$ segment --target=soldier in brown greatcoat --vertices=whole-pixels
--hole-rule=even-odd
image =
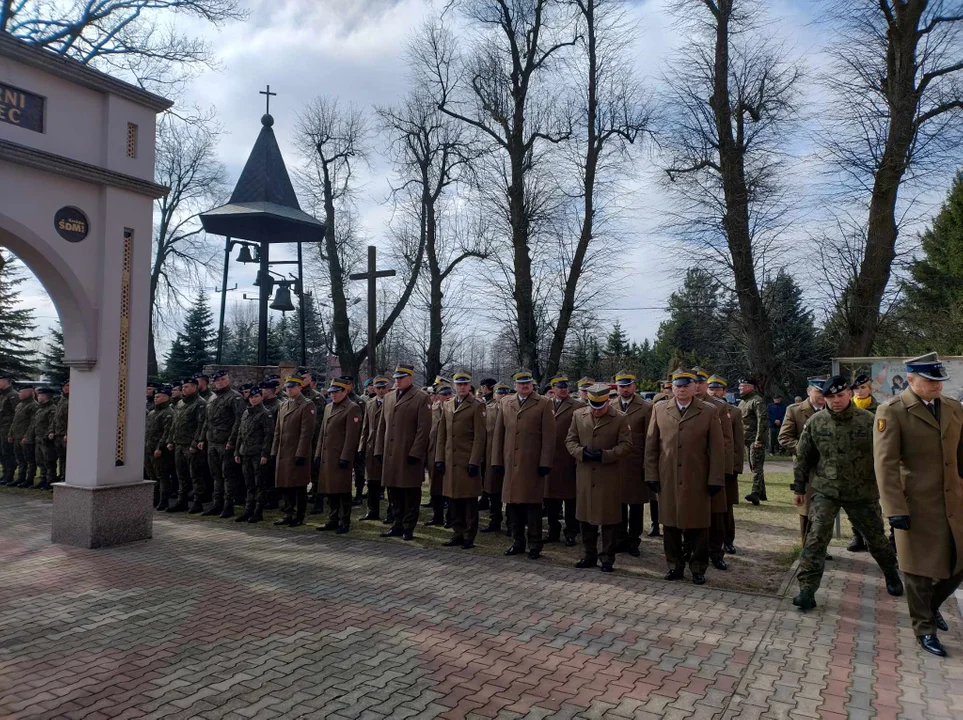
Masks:
[[[778,443],[791,454],[795,465],[796,447],[806,422],[811,417],[817,412],[826,408],[821,387],[826,378],[812,377],[808,379],[807,399],[800,403],[790,405],[787,409],[778,436]],[[813,493],[813,484],[809,482],[803,504],[797,507],[799,521],[801,544],[805,546],[810,524],[809,515],[809,508]]]
[[[534,392],[534,379],[530,371],[520,370],[513,375],[516,394],[503,401],[496,424],[492,452],[493,470],[504,473],[503,498],[508,506],[511,530],[514,542],[505,555],[524,554],[528,542],[530,560],[539,558],[542,545],[542,505],[544,494],[544,479],[551,471],[555,448],[555,424],[550,401]]]
[[[311,480],[312,439],[317,418],[316,406],[301,394],[303,380],[299,377],[291,376],[285,382],[288,398],[279,408],[271,453],[275,460],[275,484],[282,496],[284,517],[273,524],[280,525],[298,526],[303,524],[307,503],[307,487]]]
[[[484,490],[488,493],[490,501],[490,520],[489,525],[479,531],[483,533],[500,532],[503,517],[502,506],[502,494],[504,473],[495,472],[493,465],[498,464],[492,460],[492,450],[496,424],[502,401],[511,394],[511,388],[502,383],[497,383],[494,387],[494,397],[492,401],[487,403],[488,407],[486,418],[486,465],[484,473]]]
[[[622,520],[619,527],[618,550],[637,558],[641,553],[641,539],[644,527],[643,507],[650,499],[651,494],[644,480],[645,440],[652,409],[652,405],[637,395],[636,375],[627,370],[617,372],[615,379],[619,395],[618,400],[611,403],[614,410],[626,416],[630,431],[632,445],[629,451],[620,461],[620,470],[622,477],[621,499],[622,507]]]
[[[429,501],[426,506],[432,508],[432,518],[424,525],[429,526],[440,526],[445,525],[445,496],[443,490],[443,473],[437,470],[434,460],[437,449],[437,439],[438,429],[442,414],[443,404],[452,397],[452,389],[445,379],[440,378],[434,389],[434,393],[431,397],[431,426],[428,445],[426,464],[429,480]]]
[[[478,504],[482,486],[481,467],[486,449],[486,425],[487,405],[471,395],[471,377],[466,371],[458,371],[453,377],[455,396],[443,403],[436,443],[435,468],[443,477],[443,495],[450,501],[453,537],[444,544],[449,547],[458,546],[467,549],[473,547],[478,528]]]
[[[716,410],[694,399],[695,375],[680,368],[673,373],[674,398],[654,405],[646,443],[646,481],[659,496],[664,532],[664,547],[669,568],[665,580],[683,579],[685,562],[688,558],[693,582],[698,585],[704,584],[708,560],[708,530],[711,519],[711,495],[724,490],[724,444],[721,425]]]
[[[907,600],[914,633],[923,649],[939,657],[946,654],[935,632],[949,630],[939,611],[941,604],[952,596],[963,581],[963,408],[958,401],[942,395],[943,382],[949,378],[934,352],[906,362],[908,388],[878,408],[875,419],[874,444],[875,473],[880,492],[883,512],[895,532],[899,567],[903,571]]]
[[[328,391],[331,402],[325,405],[315,452],[315,462],[319,470],[319,493],[328,498],[331,513],[327,522],[317,528],[322,531],[335,530],[339,534],[347,533],[350,528],[352,500],[352,474],[361,428],[362,411],[360,407],[347,398],[351,385],[344,377],[331,381]]]
[[[382,492],[382,465],[375,460],[375,444],[378,425],[380,421],[385,396],[390,390],[391,379],[380,375],[374,378],[372,385],[375,395],[365,402],[363,407],[364,413],[361,432],[359,439],[358,451],[364,464],[368,490],[367,501],[367,512],[360,520],[380,520],[380,500]]]
[[[733,506],[739,503],[739,492],[738,477],[743,471],[745,459],[744,454],[744,431],[741,412],[737,406],[730,403],[725,399],[727,380],[717,375],[709,377],[707,394],[716,400],[728,415],[731,423],[733,451],[732,466],[727,472],[725,478],[725,492],[726,506],[723,549],[728,554],[735,554],[736,550],[734,546],[735,528]]]
[[[577,568],[595,567],[600,558],[602,572],[611,572],[614,565],[618,530],[622,520],[622,493],[624,478],[622,462],[632,450],[632,443],[629,416],[615,410],[609,400],[609,387],[604,384],[595,384],[587,390],[588,407],[581,407],[576,410],[566,438],[566,451],[577,462],[577,512],[583,538],[584,557],[575,564]],[[598,550],[599,531],[601,527],[602,551]]]
[[[387,490],[394,517],[394,524],[388,531],[381,533],[383,537],[401,536],[405,540],[412,540],[418,518],[431,420],[429,396],[423,391],[413,387],[414,367],[409,364],[399,364],[393,374],[396,390],[386,395],[378,428],[375,447],[376,460],[382,463],[382,484]]]
[[[724,440],[724,472],[727,476],[731,471],[734,460],[733,435],[731,420],[726,408],[728,403],[720,403],[708,394],[709,372],[700,367],[692,368],[692,373],[696,375],[695,399],[701,401],[716,410]],[[724,548],[727,510],[728,509],[727,494],[724,487],[722,491],[713,495],[711,499],[711,513],[709,535],[709,558],[714,568],[725,571],[728,567],[724,557],[725,552]]]
[[[654,493],[650,493],[649,509],[651,525],[647,535],[649,537],[661,537],[659,515],[659,500],[658,495]],[[673,397],[673,387],[670,375],[661,385],[661,391],[654,396],[652,402],[653,406],[658,403],[665,401]]]
[[[564,533],[566,546],[573,547],[576,543],[576,538],[579,532],[576,514],[576,460],[570,456],[566,448],[566,442],[574,411],[583,406],[581,401],[572,398],[569,393],[568,378],[563,375],[556,375],[550,383],[555,392],[551,402],[556,425],[556,445],[552,469],[545,482],[544,503],[549,529],[545,542],[552,543],[559,542],[562,534],[561,518],[564,504],[564,516],[565,522]]]

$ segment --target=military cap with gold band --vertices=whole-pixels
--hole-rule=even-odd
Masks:
[[[391,385],[391,380],[386,376],[382,375],[378,375],[373,378],[373,386],[376,388],[387,387]]]
[[[693,373],[682,368],[677,368],[672,374],[672,385],[686,385],[697,381],[697,376]]]
[[[720,376],[714,374],[708,378],[708,387],[713,388],[727,388],[728,384],[726,379]]]
[[[393,378],[397,379],[409,376],[414,377],[414,366],[409,364],[398,364],[395,369],[393,374]]]
[[[291,375],[285,379],[284,383],[285,387],[297,386],[299,387],[303,386],[303,378],[293,375]]]
[[[615,383],[620,386],[627,386],[637,382],[637,376],[632,372],[625,370],[620,370],[615,377]]]
[[[590,387],[595,384],[594,379],[586,376],[581,379],[577,382],[577,386],[579,390],[586,390]]]
[[[526,369],[520,369],[513,374],[512,378],[513,382],[519,383],[520,382],[525,383],[534,382],[534,378],[532,372]]]
[[[513,390],[506,384],[502,383],[498,383],[494,386],[493,390],[495,394],[503,395],[510,394]]]
[[[605,407],[608,403],[610,399],[610,388],[608,384],[596,383],[587,388],[587,397],[590,407],[597,410]]]
[[[470,384],[472,381],[472,377],[468,372],[463,370],[458,370],[453,376],[453,383],[466,383]]]
[[[568,388],[569,380],[567,376],[563,374],[557,374],[551,378],[549,384],[553,387],[559,387]]]
[[[342,377],[338,378],[334,379],[329,383],[328,392],[335,392],[341,390],[346,391],[350,389],[351,384]]]
[[[699,366],[694,366],[691,371],[696,377],[698,382],[707,382],[710,376],[709,372],[703,368]]]

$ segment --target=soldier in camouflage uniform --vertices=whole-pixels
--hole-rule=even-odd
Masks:
[[[745,449],[752,473],[752,491],[745,499],[755,505],[767,500],[764,475],[765,452],[768,426],[768,414],[766,404],[756,390],[757,382],[751,378],[740,379],[739,388],[741,399],[739,405],[743,420]]]
[[[39,472],[39,483],[35,489],[48,490],[51,486],[51,481],[56,481],[56,452],[53,440],[52,425],[57,406],[52,400],[53,390],[48,387],[40,387],[36,389],[39,406],[33,416],[30,432],[33,439],[36,462]]]
[[[280,380],[277,376],[266,377],[259,387],[262,392],[262,404],[267,412],[271,415],[272,421],[276,422],[281,403],[277,396]],[[275,460],[272,456],[269,460],[266,472],[262,473],[265,477],[266,491],[265,509],[277,509],[279,505],[278,493],[275,487]]]
[[[187,504],[189,495],[193,490],[193,501],[188,512],[194,514],[203,512],[202,500],[204,491],[197,446],[204,436],[206,411],[206,402],[198,394],[197,379],[189,378],[182,381],[182,398],[174,408],[174,418],[168,435],[167,448],[174,453],[175,468],[178,480],[178,498],[174,507],[181,509]]]
[[[888,594],[896,596],[903,595],[903,585],[898,572],[896,557],[884,534],[874,467],[873,446],[874,415],[852,405],[852,391],[847,380],[839,375],[826,380],[822,390],[828,406],[826,411],[816,413],[807,421],[797,444],[793,489],[797,506],[803,502],[810,481],[814,490],[810,505],[811,526],[799,562],[798,578],[800,589],[792,603],[804,611],[816,607],[814,595],[820,584],[824,569],[826,553],[840,507],[845,509],[853,525],[863,534],[872,555],[884,573]]]
[[[68,431],[69,407],[69,393],[70,385],[69,380],[62,385],[62,394],[57,406],[51,429],[54,436],[53,440],[58,462],[58,468],[57,481],[64,482],[66,478],[67,435]]]
[[[234,461],[241,467],[246,488],[244,512],[234,521],[254,523],[262,521],[267,497],[268,484],[267,477],[276,419],[264,406],[260,387],[252,387],[249,392],[249,406],[244,412],[231,437],[231,444],[235,449]]]
[[[207,403],[207,413],[205,423],[205,443],[198,443],[198,449],[207,451],[209,468],[213,483],[213,506],[202,515],[218,515],[222,518],[234,517],[235,492],[238,470],[237,464],[233,462],[234,453],[230,438],[245,409],[245,404],[240,394],[232,388],[229,374],[224,370],[219,370],[212,375],[215,389]]]
[[[155,386],[153,398],[154,406],[147,418],[145,438],[145,451],[150,461],[148,468],[150,479],[155,482],[154,501],[155,509],[173,512],[187,510],[186,500],[178,509],[177,504],[170,506],[169,500],[175,485],[174,481],[175,477],[172,471],[173,453],[167,449],[167,441],[174,418],[174,411],[170,401],[172,391],[170,386]]]
[[[35,398],[33,389],[29,387],[19,389],[19,401],[10,427],[8,439],[14,446],[18,468],[17,487],[31,487],[34,483],[34,478],[37,468],[33,439],[31,435],[32,421],[35,413],[39,406]]]
[[[8,374],[0,374],[0,459],[2,463],[3,472],[0,478],[0,485],[15,485],[15,474],[17,466],[16,454],[13,444],[9,439],[11,434],[10,429],[19,400],[18,394],[12,385],[13,378]]]

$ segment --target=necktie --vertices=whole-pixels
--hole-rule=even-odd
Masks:
[[[927,407],[938,422],[940,418],[938,402],[939,401],[936,400],[926,403]]]

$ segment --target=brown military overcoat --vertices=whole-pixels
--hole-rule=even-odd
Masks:
[[[574,413],[566,439],[566,452],[576,462],[577,478],[576,519],[595,525],[614,525],[622,522],[623,461],[633,450],[629,418],[610,404],[606,414],[598,418],[593,416],[589,407],[580,407]],[[583,452],[585,448],[602,451],[602,462],[583,463]]]
[[[963,570],[963,425],[963,408],[958,401],[942,396],[939,422],[911,390],[907,388],[895,398],[881,405],[876,412],[874,439],[875,469],[884,516],[910,516],[910,531],[895,530],[900,570],[935,579],[945,579]]]
[[[346,398],[339,403],[330,403],[325,406],[315,456],[320,458],[319,487],[321,494],[336,494],[351,493],[353,488],[352,478],[354,459],[361,431],[362,409],[356,404]],[[338,463],[342,460],[348,464],[345,468],[340,468]]]
[[[397,391],[390,392],[385,398],[378,427],[375,449],[375,455],[383,457],[382,474],[383,487],[420,488],[424,480],[425,463],[431,422],[430,400],[427,394],[418,388],[410,387],[404,393],[399,401]],[[407,464],[409,455],[417,461],[413,464]]]
[[[469,396],[459,404],[456,397],[443,403],[437,431],[435,461],[445,463],[441,494],[450,499],[478,498],[482,490],[481,468],[487,444],[486,439],[487,406],[482,400]],[[468,465],[477,466],[477,473],[473,478],[468,475]]]
[[[781,446],[790,452],[793,457],[794,466],[796,459],[796,447],[806,422],[810,418],[817,412],[808,398],[800,402],[788,406],[778,436],[778,441]],[[797,507],[797,514],[808,517],[810,504],[813,494],[813,485],[811,481],[807,485],[807,490],[803,505]]]
[[[502,490],[504,475],[498,474],[491,470],[492,461],[492,451],[496,425],[502,401],[508,396],[500,398],[496,395],[491,402],[487,403],[486,428],[486,455],[483,487],[484,491],[490,494],[500,494]]]
[[[521,405],[517,394],[509,396],[501,404],[493,441],[492,464],[504,466],[505,470],[502,493],[503,503],[542,504],[544,487],[544,477],[538,475],[537,467],[552,467],[555,449],[555,423],[550,400],[533,392]]]
[[[556,430],[554,458],[551,472],[545,479],[545,486],[544,497],[548,499],[571,499],[576,497],[576,468],[575,459],[570,456],[566,448],[566,441],[574,412],[584,405],[577,399],[569,396],[556,407],[555,402],[551,401]]]
[[[381,417],[383,401],[375,397],[364,402],[362,425],[359,441],[358,450],[365,452],[365,472],[368,479],[380,484],[382,473],[382,466],[375,458],[375,444],[378,425]]]
[[[275,480],[277,488],[306,487],[311,481],[312,458],[313,454],[312,439],[317,419],[316,406],[300,394],[297,398],[289,399],[282,403],[278,411],[271,454],[276,457],[276,469]],[[295,457],[302,457],[305,461],[300,467],[295,465]]]
[[[621,494],[622,502],[626,504],[644,504],[649,502],[651,494],[645,482],[645,441],[653,405],[635,394],[624,413],[629,425],[632,445],[629,451],[620,461],[620,469],[622,476],[622,487]],[[611,407],[618,413],[622,413],[621,397],[610,402]]]
[[[443,478],[441,473],[437,472],[434,463],[435,454],[437,449],[437,437],[438,429],[442,413],[442,404],[438,403],[431,406],[431,427],[429,432],[429,436],[426,460],[426,469],[428,473],[429,481],[429,491],[431,495],[443,495]]]
[[[731,421],[725,409],[717,398],[707,396],[700,399],[716,411],[723,435],[724,447],[723,457],[724,461],[724,473],[729,473],[734,461],[733,435]],[[728,509],[727,492],[724,490],[711,497],[711,513],[725,513]]]
[[[711,505],[708,490],[709,485],[724,486],[724,443],[721,425],[716,411],[697,399],[693,399],[683,416],[675,400],[671,399],[654,406],[646,442],[646,480],[657,479],[661,485],[659,497],[661,522],[667,526],[685,529],[709,528],[710,524]]]

